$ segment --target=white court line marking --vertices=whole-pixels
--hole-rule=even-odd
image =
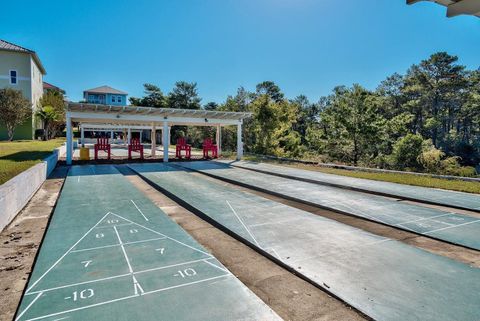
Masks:
[[[229,274],[231,274],[229,270],[228,272],[228,270],[216,265],[217,264],[213,264],[212,262],[207,261],[207,259],[204,259],[203,261],[208,264],[216,268]]]
[[[280,260],[281,258],[277,251],[273,248],[271,248],[272,251]]]
[[[145,291],[144,290],[141,286],[137,280],[134,275],[132,275],[133,283],[134,281],[134,286],[135,294],[137,295],[139,294],[138,291],[140,291],[140,296],[141,295],[143,295]]]
[[[210,257],[214,257],[212,255],[208,253],[193,247],[180,241],[170,237],[166,235],[156,231],[147,227],[134,222],[127,219],[121,216],[114,213],[110,213],[125,220],[131,222],[136,225],[146,229],[156,234],[163,236],[168,239],[187,247],[191,249],[204,254]]]
[[[110,228],[114,226],[125,226],[134,224],[132,223],[125,223],[123,224],[112,225],[104,226],[99,226],[94,229]]]
[[[38,299],[43,293],[44,292],[40,292],[30,303],[17,317],[15,320],[19,320],[27,311]]]
[[[108,248],[113,247],[120,246],[120,244],[112,244],[114,245],[109,245],[97,247],[89,248],[85,249],[73,250],[70,252],[73,253],[87,251],[99,249]],[[125,245],[127,245],[141,243],[153,241],[166,239],[166,237],[161,237],[159,238],[155,238],[144,240],[135,241],[123,243]]]
[[[369,215],[361,211],[358,211],[351,207],[351,206],[345,204],[341,204],[351,211],[352,214],[358,216],[363,216],[370,219],[374,221],[378,221],[379,222],[387,225],[391,225],[391,223],[388,223],[374,216]],[[399,219],[386,214],[382,214],[390,218]]]
[[[257,246],[261,248],[261,247],[253,235],[236,212],[228,201],[227,199],[226,202],[232,211],[243,226],[248,233],[252,238],[256,244]]]
[[[205,260],[205,257],[204,259],[200,259],[184,262],[170,265],[154,268],[144,270],[140,271],[133,272],[134,275],[153,271],[158,270],[169,268],[177,266],[185,265],[198,262]]]
[[[26,320],[27,321],[32,321],[50,317],[66,313],[73,312],[107,304],[125,300],[132,298],[138,297],[141,295],[133,295],[125,297],[111,300],[110,300],[77,308],[72,309],[46,315]],[[223,275],[215,277],[192,282],[183,284],[146,292],[144,292],[144,295],[165,291],[177,288],[191,285],[209,281],[215,279],[224,277],[228,277],[231,275]]]
[[[470,224],[480,222],[480,220],[476,220],[474,221],[468,222],[456,225],[446,227],[430,231],[423,233],[426,234],[427,234],[435,232],[452,228],[454,228]]]
[[[117,228],[116,230],[116,226],[114,226],[114,229],[117,236],[118,240],[120,243],[121,248],[125,258],[128,265],[129,271],[131,273],[133,273],[133,269],[132,268],[128,257],[124,247],[122,241],[120,237]]]
[[[454,213],[445,213],[447,214],[438,215],[436,216],[423,218],[409,221],[395,224],[395,225],[399,225],[412,223],[420,221],[425,220],[441,217],[449,215],[451,215]]]
[[[89,308],[103,305],[111,303],[128,299],[140,296],[138,295],[132,295],[126,297],[110,300],[82,307],[72,309],[46,315],[26,320],[27,321],[32,321],[46,318],[59,315],[62,314],[72,312]]]
[[[78,176],[77,181],[79,184],[80,180],[80,176]]]
[[[31,292],[24,295],[32,295],[38,293],[46,292],[65,288],[75,286],[92,283],[119,278],[127,276],[131,275],[129,274],[131,273],[127,273],[125,274],[124,274],[108,277],[93,280],[76,283],[60,286]]]
[[[70,318],[68,315],[67,317],[57,318],[59,319],[55,319],[52,321],[57,321],[64,320]]]
[[[146,270],[136,271],[132,273],[127,273],[119,275],[87,281],[76,283],[60,286],[52,288],[44,289],[26,294],[27,295],[31,295],[44,292],[51,291],[64,288],[75,286],[92,283],[108,280],[124,277],[134,274],[133,275],[159,270],[184,265],[200,262],[206,260],[204,259],[197,259],[199,260],[194,260],[170,265],[147,269]],[[211,258],[206,258],[209,259],[213,259]]]
[[[178,285],[156,290],[148,291],[150,292],[145,292],[145,294],[149,294],[154,293],[165,291],[181,287],[188,286],[200,283],[205,282],[216,279],[226,277],[232,276],[232,274],[226,274],[222,275],[200,280]]]
[[[250,227],[256,227],[268,225],[281,224],[290,223],[296,221],[302,220],[304,218],[295,218],[293,219],[289,219],[281,221],[272,222],[268,222],[255,224],[251,224]]]
[[[110,212],[106,214],[91,228],[74,244],[48,269],[27,289],[26,294],[28,294],[31,289],[48,273],[67,255],[70,251],[88,235],[97,225],[101,223],[106,216],[110,214]]]
[[[436,220],[431,220],[434,222],[447,225],[452,226],[457,225],[455,224],[449,223]]]
[[[148,219],[136,204],[132,199],[131,201],[136,208],[144,218],[146,221],[150,221]]]

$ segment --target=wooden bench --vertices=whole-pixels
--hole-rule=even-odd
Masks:
[[[144,149],[142,144],[141,144],[139,139],[131,139],[131,141],[129,145],[128,146],[128,159],[132,159],[132,152],[139,152],[140,154],[140,159],[144,159]]]
[[[109,143],[109,139],[107,138],[97,138],[97,142],[98,143],[94,144],[94,159],[97,160],[98,160],[98,153],[99,151],[103,151],[106,152],[108,156],[107,159],[111,160],[111,146]]]
[[[177,139],[176,148],[176,158],[182,159],[182,151],[184,150],[186,155],[186,159],[190,159],[191,157],[191,145],[187,144],[186,139],[184,138],[179,138]]]
[[[218,156],[218,149],[216,144],[213,144],[213,142],[211,138],[205,138],[203,142],[203,158],[209,158],[209,153],[211,150],[212,154],[212,158],[217,158]]]

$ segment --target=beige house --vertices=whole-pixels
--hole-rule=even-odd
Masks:
[[[34,130],[37,126],[33,113],[39,105],[39,101],[43,94],[43,77],[46,72],[37,54],[33,51],[0,39],[0,88],[11,88],[19,90],[23,93],[24,97],[28,99],[32,104],[32,118],[16,129],[14,139],[33,139]],[[5,128],[0,125],[0,140],[5,139],[7,137]]]

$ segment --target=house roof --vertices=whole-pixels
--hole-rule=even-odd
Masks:
[[[43,88],[44,90],[49,89],[56,90],[64,93],[65,91],[59,87],[51,84],[47,82],[43,81]]]
[[[0,40],[0,50],[8,51],[21,52],[26,53],[31,55],[43,75],[46,75],[46,71],[41,62],[38,56],[35,51],[25,48],[20,46],[1,39]]]
[[[109,94],[113,94],[128,95],[128,93],[115,89],[106,85],[102,86],[94,88],[87,90],[84,91],[85,94],[87,92],[92,93]]]
[[[434,2],[447,7],[447,17],[452,17],[465,14],[480,17],[480,1],[464,0],[407,0],[407,4],[413,4],[422,1],[427,1]]]

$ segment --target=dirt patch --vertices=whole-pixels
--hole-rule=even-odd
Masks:
[[[32,268],[33,263],[41,241],[45,232],[45,229],[62,185],[66,172],[66,167],[58,167],[44,183],[22,211],[17,216],[0,234],[0,321],[12,320],[14,314],[22,294]]]
[[[285,320],[306,321],[346,320],[353,321],[367,319],[340,301],[330,296],[325,292],[292,274],[250,248],[199,218],[159,192],[143,181],[140,177],[133,175],[127,169],[118,167],[133,184],[208,250],[240,280]]]

